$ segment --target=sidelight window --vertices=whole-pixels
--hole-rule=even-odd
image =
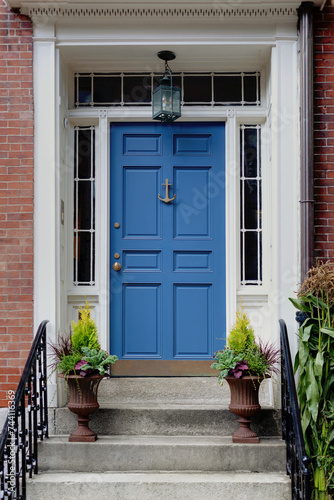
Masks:
[[[241,280],[241,285],[262,285],[262,191],[261,152],[261,125],[242,125],[240,129],[240,214]]]
[[[74,241],[73,278],[73,284],[77,286],[93,286],[95,283],[95,131],[94,127],[76,127],[75,132],[74,149],[75,153],[74,180],[74,219],[73,223]]]

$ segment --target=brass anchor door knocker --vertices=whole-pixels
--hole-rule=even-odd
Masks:
[[[173,198],[169,198],[169,186],[172,186],[172,184],[169,184],[168,179],[166,179],[165,183],[162,184],[162,186],[165,186],[166,190],[166,194],[165,198],[161,198],[160,194],[158,194],[158,198],[162,201],[167,204],[176,199],[176,193]]]

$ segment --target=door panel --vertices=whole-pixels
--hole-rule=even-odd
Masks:
[[[124,178],[123,185],[123,238],[134,238],[161,237],[161,201],[155,196],[160,182],[160,168],[144,168],[140,166],[130,167],[125,167],[123,171]]]
[[[111,127],[111,277],[111,351],[121,358],[116,371],[121,369],[122,374],[140,374],[138,368],[142,359],[142,374],[201,374],[203,370],[207,372],[213,351],[225,346],[225,192],[224,142],[225,138],[224,123],[186,123],[172,124],[148,123],[144,124],[116,124]],[[120,254],[121,271],[117,272],[112,269],[115,253]],[[165,203],[167,178],[170,198],[177,197],[171,203]],[[130,367],[138,360],[135,370]]]
[[[211,285],[204,284],[182,285],[174,285],[174,302],[173,306],[174,316],[174,359],[201,355],[210,357],[212,354],[211,349],[212,327],[212,308]]]
[[[205,195],[201,191],[204,186],[208,186],[210,167],[200,167],[196,168],[190,167],[174,167],[175,188],[178,196],[178,202],[173,206],[174,210],[174,238],[180,238],[184,237],[191,238],[211,238],[211,220],[210,213],[212,205]]]
[[[148,284],[127,284],[123,286],[123,333],[124,357],[128,357],[161,358],[161,294],[160,285]],[[140,335],[136,334],[140,331]]]

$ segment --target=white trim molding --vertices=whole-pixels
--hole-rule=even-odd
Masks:
[[[180,7],[176,6],[154,7],[143,7],[131,6],[127,7],[123,5],[112,7],[97,7],[77,6],[72,7],[56,6],[49,4],[45,6],[34,5],[21,8],[21,13],[27,15],[33,19],[42,17],[63,18],[146,18],[171,18],[175,19],[179,18],[184,22],[188,18],[192,19],[197,18],[222,18],[239,20],[243,18],[251,19],[293,17],[297,16],[297,6],[245,6],[236,7],[232,6],[220,7]]]
[[[201,9],[207,5],[212,6],[212,0],[184,0],[180,2],[173,0],[169,2],[165,0],[147,0],[143,2],[140,0],[123,1],[117,0],[102,0],[94,2],[95,6],[93,9],[120,8],[133,8],[139,5],[148,8],[157,8],[161,9],[170,7],[174,8],[175,6]],[[240,9],[249,8],[259,9],[268,8],[292,8],[296,9],[301,5],[301,0],[238,0],[238,5]],[[64,0],[53,0],[48,3],[48,8],[53,9],[76,10],[83,9],[90,10],[92,3],[88,0],[77,0],[67,1],[64,7]],[[21,9],[28,10],[32,8],[40,8],[45,2],[33,0],[4,0],[9,8]],[[237,2],[231,0],[219,0],[219,6],[222,8],[229,8]],[[323,4],[323,0],[313,0],[314,5],[322,8]]]

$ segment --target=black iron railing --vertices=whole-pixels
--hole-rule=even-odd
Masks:
[[[291,479],[291,496],[292,500],[311,500],[311,490],[310,481],[311,477],[310,464],[310,459],[306,454],[304,440],[301,425],[300,413],[294,376],[287,330],[285,322],[279,319],[281,338],[281,344],[282,366],[281,372],[282,388],[282,436],[286,443],[286,461],[287,473]]]
[[[8,391],[8,414],[0,440],[0,499],[26,500],[26,474],[31,478],[33,473],[38,474],[38,459],[37,448],[38,440],[48,436],[47,378],[47,361],[46,352],[47,348],[46,331],[47,320],[40,324],[35,338],[20,381],[16,391]]]

